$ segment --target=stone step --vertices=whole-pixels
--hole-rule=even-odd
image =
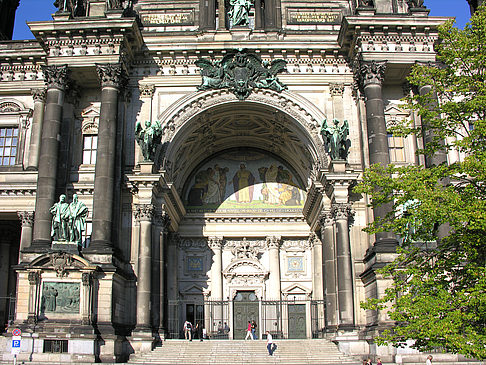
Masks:
[[[266,341],[262,340],[212,340],[200,341],[196,339],[192,342],[184,340],[168,340],[152,352],[141,355],[132,355],[129,362],[134,365],[149,364],[224,364],[228,365],[237,364],[262,364],[266,363],[277,364],[332,364],[361,365],[361,360],[342,354],[332,342],[325,340],[274,340],[277,347],[273,357],[269,356],[266,347]]]

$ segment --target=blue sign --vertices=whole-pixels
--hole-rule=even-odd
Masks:
[[[12,343],[12,348],[20,348],[21,342],[21,340],[13,340]]]

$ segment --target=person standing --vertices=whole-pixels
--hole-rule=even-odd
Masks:
[[[377,365],[382,365],[382,362],[380,358],[378,358],[377,361]]]
[[[253,340],[254,339],[252,335],[252,326],[250,321],[248,321],[247,329],[247,333],[245,339],[246,341],[249,338]]]
[[[203,330],[202,326],[203,327],[201,323],[199,322],[197,322],[196,325],[196,333],[200,341],[203,341]]]
[[[184,323],[183,328],[186,340],[192,341],[192,324],[187,319]]]
[[[266,331],[267,339],[266,343],[269,356],[273,356],[273,340],[272,336],[269,331]]]
[[[426,365],[432,365],[432,359],[433,359],[432,355],[428,355],[426,361]]]
[[[256,320],[252,320],[251,325],[251,330],[253,339],[255,340],[257,339],[256,335],[256,331],[257,325],[255,321]]]

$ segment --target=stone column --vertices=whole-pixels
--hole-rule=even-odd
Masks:
[[[324,266],[324,287],[326,303],[326,307],[327,327],[337,327],[338,323],[337,296],[337,285],[336,268],[335,247],[334,222],[332,215],[329,211],[324,211],[320,218],[322,246],[323,246]]]
[[[37,317],[39,309],[40,291],[40,272],[28,272],[29,290],[28,314],[28,323],[37,323]]]
[[[333,204],[331,212],[335,219],[336,223],[336,252],[337,274],[338,300],[340,317],[339,322],[340,325],[354,325],[354,306],[353,283],[353,273],[351,257],[349,230],[349,217],[351,213],[351,207],[349,203]]]
[[[160,268],[159,272],[160,276],[159,286],[159,301],[160,305],[159,312],[160,326],[161,330],[160,333],[161,337],[164,334],[166,321],[165,314],[165,308],[166,298],[165,294],[166,290],[166,277],[167,275],[165,265],[166,263],[165,259],[166,255],[166,238],[168,235],[168,231],[170,224],[170,218],[167,213],[163,213],[161,217],[162,230],[161,230],[159,238],[159,262]]]
[[[27,170],[37,170],[39,162],[39,158],[41,142],[42,132],[42,128],[44,116],[45,101],[46,95],[46,89],[33,89],[32,92],[34,103],[34,107],[32,125],[31,137],[29,151],[29,157],[27,166]]]
[[[318,300],[322,300],[324,292],[323,281],[323,248],[321,240],[317,237],[315,233],[312,233],[309,238],[310,247],[312,247],[313,271],[313,299]]]
[[[211,249],[213,253],[213,262],[211,268],[211,300],[223,300],[223,290],[222,257],[222,253],[223,237],[209,237],[208,244]]]
[[[390,164],[388,140],[386,126],[382,90],[382,86],[386,66],[386,62],[378,62],[372,61],[370,62],[361,62],[359,70],[359,81],[365,97],[365,101],[367,124],[368,135],[369,157],[370,165],[379,164],[386,166]],[[392,207],[388,204],[373,209],[375,221],[380,217],[384,217]],[[381,243],[385,241],[391,241],[396,242],[395,236],[389,232],[376,233],[376,239],[377,243]]]
[[[27,211],[20,211],[16,213],[21,221],[22,227],[21,234],[20,247],[19,251],[22,252],[25,248],[30,247],[32,240],[32,230],[34,218],[34,213]],[[19,263],[20,261],[20,253],[19,255]]]
[[[255,10],[255,29],[261,29],[263,28],[262,23],[263,23],[262,14],[263,9],[262,4],[262,0],[255,0],[254,4]]]
[[[225,30],[226,28],[226,14],[225,1],[223,0],[219,0],[218,5],[218,30]]]
[[[136,207],[135,217],[140,221],[140,231],[138,268],[137,289],[137,321],[136,330],[144,332],[150,331],[151,325],[151,294],[152,240],[152,221],[154,214],[154,206],[151,204],[138,204]]]
[[[178,249],[180,240],[180,236],[176,233],[172,233],[169,235],[169,239],[167,247],[167,272],[170,273],[167,277],[167,288],[168,300],[179,300],[178,277],[179,272],[178,255]]]
[[[62,113],[68,74],[68,68],[65,66],[42,66],[47,87],[46,98],[46,104],[43,125],[38,170],[38,176],[36,194],[35,214],[33,238],[33,246],[40,249],[44,249],[48,248],[51,242],[51,214],[49,210],[55,202],[56,185],[56,181],[58,166],[58,157],[60,130],[62,119]]]
[[[280,264],[279,253],[280,245],[281,241],[281,237],[272,236],[274,237],[267,237],[266,240],[269,252],[269,268],[270,270],[267,291],[268,295],[267,299],[272,300],[280,300],[281,298]]]
[[[113,213],[113,205],[115,168],[115,157],[118,102],[119,91],[123,80],[122,73],[122,68],[120,64],[109,64],[105,65],[97,65],[97,70],[101,83],[102,88],[101,93],[101,106],[98,133],[98,140],[94,187],[92,230],[92,239],[91,244],[85,252],[94,253],[105,253],[109,254],[113,253],[113,245],[111,241]]]
[[[91,293],[92,283],[92,274],[87,272],[82,273],[82,290],[81,295],[83,299],[82,304],[83,304],[81,309],[82,323],[86,325],[91,324],[91,315],[92,301],[91,303],[92,297]]]

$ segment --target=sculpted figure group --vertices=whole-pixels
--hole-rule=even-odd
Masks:
[[[59,198],[59,202],[55,203],[51,208],[50,211],[53,216],[51,227],[51,237],[53,241],[68,242],[76,242],[80,247],[82,240],[82,233],[85,229],[85,224],[88,213],[88,208],[84,203],[78,200],[78,196],[74,193],[73,200],[69,205],[66,201],[66,195],[62,194]]]

